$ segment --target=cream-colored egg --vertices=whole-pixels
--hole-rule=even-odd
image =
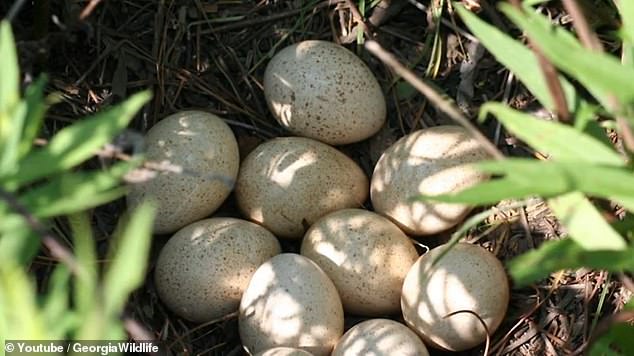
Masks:
[[[246,217],[265,226],[279,237],[288,238],[302,238],[305,229],[325,214],[341,209],[361,206],[367,198],[369,189],[368,179],[358,165],[344,154],[332,147],[311,139],[300,137],[286,137],[269,140],[255,148],[242,163],[236,186],[236,197],[238,205]]]
[[[259,267],[253,276],[241,300],[239,311],[239,330],[242,343],[249,353],[256,353],[275,347],[282,346],[302,349],[318,356],[329,355],[344,329],[343,308],[334,284],[316,264],[304,256],[286,253],[274,257]]]
[[[418,260],[409,272],[404,282],[401,301],[404,319],[409,326],[418,332],[427,345],[452,351],[461,351],[475,347],[486,340],[487,333],[479,318],[485,323],[491,335],[496,330],[505,316],[510,296],[508,280],[502,264],[494,255],[479,246],[466,243],[459,243],[452,248],[432,267],[434,261],[449,245],[442,245],[433,249]]]
[[[371,198],[374,210],[387,216],[397,223],[405,232],[415,235],[427,235],[437,233],[450,228],[461,222],[471,209],[469,205],[416,201],[411,199],[420,195],[438,195],[456,192],[486,180],[488,176],[475,168],[471,163],[487,159],[488,155],[479,142],[473,138],[461,127],[448,125],[434,127],[417,131],[402,138],[384,152],[374,170],[371,183]]]
[[[188,224],[206,217],[215,211],[230,194],[239,169],[239,155],[237,141],[229,126],[221,119],[215,115],[199,111],[183,111],[169,116],[160,121],[149,130],[145,138],[146,154],[147,160],[157,163],[168,162],[172,169],[180,169],[181,172],[162,171],[151,180],[132,185],[127,198],[129,207],[132,209],[145,199],[152,199],[156,201],[158,209],[154,225],[154,233],[171,233]]]
[[[315,40],[310,40],[298,43],[285,48],[276,54],[269,63],[264,74],[264,92],[269,108],[278,122],[296,135],[310,137],[332,145],[348,144],[366,139],[377,132],[385,122],[386,114],[385,99],[379,84],[371,71],[363,61],[348,49],[331,42]]]
[[[160,252],[154,274],[157,292],[162,301],[174,312],[186,319],[197,322],[208,322],[237,310],[243,293],[256,269],[263,263],[281,252],[279,243],[274,235],[261,226],[244,220],[232,218],[211,218],[188,225],[172,236]]]
[[[312,356],[314,355],[304,350],[294,348],[284,347],[277,347],[262,352],[257,354],[256,356]]]
[[[404,325],[395,321],[387,319],[372,319],[359,323],[346,332],[337,344],[331,356],[358,356],[362,355],[383,356],[390,356],[394,355],[403,356],[428,356],[429,354],[424,344],[414,332]]]
[[[358,315],[371,316],[383,316],[400,312],[400,294],[405,276],[418,257],[417,251],[407,236],[390,220],[375,213],[359,209],[346,209],[328,214],[317,221],[307,232],[301,245],[301,253],[318,264],[333,281],[339,293],[346,312]]]

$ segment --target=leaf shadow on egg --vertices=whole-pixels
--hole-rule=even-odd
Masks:
[[[403,324],[397,322],[389,319],[370,319],[357,324],[348,330],[340,340],[333,351],[332,356],[370,355],[385,356],[391,355],[408,356],[428,356],[429,354],[423,342],[416,333]]]
[[[258,268],[241,300],[239,315],[239,327],[241,339],[245,348],[252,354],[271,348],[281,346],[299,348],[309,352],[316,356],[329,355],[337,341],[343,333],[344,328],[343,309],[334,286],[324,273],[310,260],[300,255],[286,253],[277,256]]]
[[[128,206],[132,209],[142,201],[152,199],[157,203],[158,209],[154,225],[154,232],[162,234],[171,233],[188,224],[210,215],[220,206],[229,195],[235,183],[239,167],[239,154],[237,142],[231,129],[222,119],[210,113],[199,111],[183,111],[171,115],[161,120],[150,129],[145,137],[146,147],[145,158],[157,167],[152,177],[131,185],[127,198]]]
[[[308,227],[325,214],[341,209],[363,206],[369,194],[369,181],[359,166],[348,157],[334,148],[314,140],[300,137],[276,138],[259,146],[243,161],[236,187],[236,197],[239,208],[249,219],[263,225],[280,238],[300,239]]]
[[[246,288],[251,277],[259,265],[281,252],[278,240],[269,232],[256,224],[235,218],[212,218],[199,221],[177,232],[166,244],[161,251],[154,274],[158,293],[165,304],[177,314],[188,320],[196,322],[207,322],[221,317],[237,310],[243,292]]]
[[[470,164],[489,159],[488,154],[459,126],[439,126],[434,128],[420,130],[402,138],[386,150],[375,166],[371,182],[371,200],[376,211],[388,217],[407,233],[416,236],[431,235],[448,230],[463,220],[473,208],[467,205],[415,200],[421,195],[434,195],[454,193],[477,184],[489,178],[487,174],[478,171]],[[430,130],[442,130],[442,134],[436,135],[428,134]]]
[[[307,231],[302,244],[301,253],[316,262],[333,281],[338,290],[347,313],[369,317],[390,316],[400,313],[400,297],[403,281],[408,271],[418,258],[418,254],[414,245],[400,229],[388,219],[372,212],[359,209],[345,209],[326,215],[319,220]]]
[[[474,347],[484,342],[488,331],[491,337],[503,320],[509,303],[510,291],[506,275],[500,261],[482,247],[465,243],[458,243],[434,265],[431,263],[448,245],[441,245],[420,258],[412,268],[405,280],[401,302],[406,323],[421,336],[426,345],[442,350],[455,351],[463,351]],[[487,326],[487,331],[482,324],[482,320]]]

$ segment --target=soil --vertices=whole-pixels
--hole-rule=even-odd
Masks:
[[[281,47],[307,39],[321,39],[343,44],[362,58],[374,72],[386,94],[389,123],[373,139],[340,148],[358,162],[369,175],[381,152],[398,138],[414,130],[452,122],[425,99],[357,43],[358,24],[345,1],[148,0],[84,1],[45,0],[25,3],[13,22],[25,84],[44,72],[49,76],[48,92],[61,92],[63,100],[48,113],[44,134],[49,136],[64,126],[122,100],[134,92],[150,88],[155,96],[136,118],[128,131],[115,142],[125,151],[134,153],[144,132],[163,117],[183,109],[200,109],[226,118],[238,138],[243,156],[259,143],[273,137],[287,135],[269,113],[262,91],[262,76],[268,60]],[[490,100],[504,101],[515,108],[539,112],[533,97],[490,55],[476,45],[458,19],[445,7],[440,25],[434,21],[429,9],[421,9],[406,1],[383,1],[365,13],[369,29],[378,42],[422,77],[427,77],[457,103],[470,118],[476,117],[480,104]],[[527,288],[514,288],[506,320],[491,338],[491,354],[506,355],[581,355],[596,324],[622,306],[629,293],[616,278],[601,271],[581,270],[558,273]],[[126,313],[175,354],[242,355],[235,314],[200,326],[186,321],[168,311],[158,299],[151,277],[156,255],[169,236],[155,236],[147,281],[131,298]],[[465,237],[493,251],[503,262],[565,233],[542,201],[534,198],[526,206],[505,211],[501,202],[500,211]],[[116,201],[93,211],[93,225],[101,256],[105,258],[112,232],[125,209],[125,201]],[[535,152],[508,135],[491,119],[477,127],[507,155],[530,156]],[[481,16],[520,39],[520,35],[485,1],[468,0],[472,5],[482,5]],[[44,281],[53,263],[44,251],[32,267]],[[554,4],[545,9],[555,21],[564,22],[566,14]],[[237,216],[236,204],[231,196],[218,214]],[[444,242],[451,232],[418,241],[431,247]],[[97,168],[110,162],[94,159],[86,167]],[[6,14],[13,2],[0,2],[0,14]],[[62,218],[55,222],[61,232],[69,229]],[[285,251],[298,251],[295,243],[284,243]],[[460,354],[481,355],[483,346]],[[350,316],[347,327],[364,319]],[[440,41],[435,56],[432,50],[434,37]]]

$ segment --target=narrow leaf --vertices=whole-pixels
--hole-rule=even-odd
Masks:
[[[3,182],[10,186],[19,186],[69,169],[91,157],[104,145],[110,141],[119,132],[124,129],[137,111],[149,100],[150,96],[149,92],[142,92],[134,95],[123,103],[103,112],[97,114],[92,117],[82,120],[58,132],[46,147],[31,152],[23,161],[19,173],[6,178]]]
[[[500,8],[511,21],[519,27],[538,43],[545,56],[557,67],[580,82],[585,87],[606,107],[612,107],[611,96],[617,97],[621,103],[629,103],[634,101],[634,68],[624,66],[614,57],[608,54],[595,52],[580,45],[573,35],[562,28],[553,26],[542,16],[531,11],[521,12],[506,3],[501,3]]]
[[[116,249],[112,257],[104,278],[103,290],[104,308],[106,318],[118,314],[124,306],[129,294],[141,285],[144,280],[149,252],[152,232],[152,227],[155,210],[153,206],[144,203],[131,213],[130,219],[117,238]]]
[[[0,67],[2,71],[2,80],[0,80],[0,147],[7,132],[3,130],[7,128],[9,118],[5,116],[11,112],[14,105],[16,105],[19,99],[19,69],[17,56],[14,39],[9,21],[0,21]]]
[[[116,199],[126,194],[126,189],[121,186],[121,178],[135,165],[131,162],[120,162],[107,171],[87,172],[65,174],[52,179],[51,181],[29,191],[22,195],[19,201],[38,217],[49,217],[70,214],[98,206]]]
[[[571,160],[612,165],[625,166],[625,161],[615,150],[593,137],[568,126],[555,122],[541,120],[529,115],[510,108],[500,103],[491,102],[484,105],[481,109],[480,115],[491,113],[503,124],[505,128],[536,150],[550,154],[556,160]]]
[[[472,33],[480,40],[483,45],[495,58],[515,75],[539,101],[544,107],[551,111],[555,110],[555,104],[542,73],[539,63],[534,53],[523,44],[500,30],[482,20],[476,15],[462,6],[456,6],[457,12]],[[576,89],[561,75],[559,79],[566,96],[568,107],[571,112],[576,112],[579,108],[588,104],[576,94]]]
[[[603,269],[615,272],[620,272],[634,269],[634,251],[632,247],[622,251],[586,251],[574,241],[567,239],[548,241],[542,244],[538,249],[526,253],[515,258],[508,263],[509,271],[517,287],[525,286],[540,279],[547,277],[550,273],[565,269],[577,269],[583,267],[598,269]]]
[[[27,110],[23,132],[21,136],[21,140],[19,150],[19,157],[22,158],[32,149],[34,140],[35,140],[39,132],[43,122],[45,113],[48,108],[48,105],[44,96],[44,91],[47,80],[46,75],[42,75],[25,90],[24,101],[26,102]]]
[[[77,311],[81,316],[85,317],[95,305],[96,301],[95,298],[98,278],[97,269],[96,247],[88,214],[85,212],[81,212],[67,216],[73,233],[74,251],[78,265],[78,269],[74,291],[75,302]]]
[[[620,250],[625,249],[627,245],[625,240],[606,221],[591,202],[582,194],[577,192],[573,192],[556,198],[552,198],[548,200],[548,205],[559,220],[566,228],[571,239],[575,241],[580,247],[586,250]]]

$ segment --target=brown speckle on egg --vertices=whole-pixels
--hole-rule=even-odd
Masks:
[[[283,49],[272,58],[267,67],[264,76],[264,93],[269,107],[274,116],[282,125],[295,134],[316,139],[329,144],[336,145],[347,144],[363,140],[375,134],[385,122],[386,114],[386,104],[380,85],[367,65],[353,53],[344,47],[331,42],[314,40],[309,40],[292,45]],[[316,124],[310,113],[318,113],[324,120]]]
[[[360,207],[367,198],[369,187],[368,179],[358,165],[343,153],[330,146],[311,139],[300,137],[284,137],[268,141],[255,148],[243,162],[238,177],[236,188],[236,199],[241,211],[251,220],[261,224],[281,238],[301,238],[306,230],[301,221],[305,221],[310,225],[327,213],[346,208]]]
[[[133,209],[141,202],[147,199],[155,201],[158,207],[154,225],[154,233],[171,233],[188,224],[206,217],[215,211],[231,193],[239,168],[239,153],[236,138],[227,124],[215,115],[200,111],[183,111],[169,116],[160,121],[148,131],[145,140],[147,160],[158,163],[167,161],[172,168],[180,168],[181,172],[163,171],[149,181],[133,184],[127,197],[129,207]]]
[[[317,263],[333,281],[340,295],[346,312],[366,316],[387,316],[400,311],[400,294],[405,276],[418,257],[417,251],[409,239],[396,225],[386,218],[369,211],[358,209],[345,209],[327,215],[318,220],[307,232],[301,245],[301,253]]]
[[[279,243],[274,235],[261,226],[244,220],[232,218],[211,218],[191,224],[174,234],[160,252],[154,274],[158,294],[161,299],[172,311],[186,319],[197,322],[206,322],[223,316],[237,310],[241,296],[255,270],[264,262],[281,252]]]

